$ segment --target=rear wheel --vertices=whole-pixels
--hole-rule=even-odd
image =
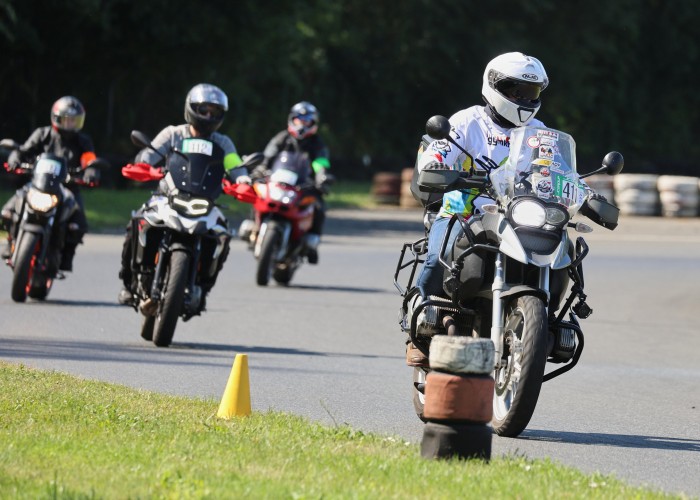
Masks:
[[[279,252],[282,241],[282,235],[280,230],[277,225],[272,223],[268,225],[262,241],[256,276],[256,281],[259,286],[266,286],[272,274],[275,263],[275,257]]]
[[[176,250],[171,255],[158,309],[154,322],[153,343],[160,347],[166,347],[171,344],[178,319],[181,312],[186,288],[190,257],[186,251]]]
[[[35,233],[25,232],[22,236],[14,261],[14,273],[11,290],[11,297],[16,302],[25,302],[30,286],[30,282],[35,262],[35,250],[39,241],[40,235]]]
[[[494,371],[495,389],[492,426],[495,433],[502,436],[515,437],[523,431],[533,415],[543,381],[547,355],[548,335],[546,310],[542,300],[533,296],[523,296],[518,298],[508,306],[504,329],[504,344],[500,367]]]
[[[283,285],[288,285],[293,277],[294,271],[291,266],[288,265],[282,269],[276,268],[273,273],[273,277],[276,282]]]

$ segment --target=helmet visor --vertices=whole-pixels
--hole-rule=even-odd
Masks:
[[[220,106],[215,104],[207,103],[200,103],[196,104],[193,104],[192,107],[196,114],[202,117],[213,120],[220,120],[224,118],[225,110]]]
[[[69,131],[78,131],[82,129],[84,122],[84,115],[80,114],[81,115],[61,115],[55,116],[55,122],[57,127],[62,130]]]
[[[306,125],[312,124],[314,121],[314,116],[311,114],[296,114],[292,116],[292,121],[298,120],[302,123]]]
[[[519,81],[517,80],[505,79],[498,82],[496,85],[497,90],[503,94],[508,99],[516,103],[529,104],[537,104],[542,88],[542,84]]]

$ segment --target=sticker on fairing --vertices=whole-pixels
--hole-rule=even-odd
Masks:
[[[40,159],[37,163],[35,167],[35,173],[40,174],[46,174],[51,175],[57,177],[61,175],[62,165],[59,161],[50,159]]]
[[[532,136],[527,139],[527,144],[531,149],[537,148],[540,144],[540,142],[538,138],[534,136]]]
[[[554,160],[554,149],[552,146],[544,145],[540,145],[539,150],[539,158],[550,160]]]
[[[289,185],[296,185],[298,178],[298,174],[290,170],[281,169],[271,173],[270,180],[274,182],[281,183]]]
[[[582,204],[585,196],[585,190],[581,185],[567,177],[562,175],[556,175],[554,178],[554,184],[553,188],[555,196],[569,201],[573,204]]]
[[[213,152],[213,143],[209,141],[201,139],[196,139],[192,138],[183,140],[182,153],[193,153],[202,154],[208,156],[212,156]]]

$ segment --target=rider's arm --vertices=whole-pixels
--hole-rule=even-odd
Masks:
[[[88,167],[90,163],[97,159],[96,155],[94,151],[94,146],[92,140],[88,135],[84,133],[80,133],[79,139],[82,151],[80,155],[80,166],[82,170]]]
[[[172,141],[176,127],[174,126],[168,126],[161,131],[151,142],[152,146],[158,151],[156,152],[149,148],[145,148],[138,153],[135,160],[138,163],[145,163],[154,166],[163,161],[168,154],[172,152],[173,148]]]
[[[426,148],[418,160],[417,164],[417,168],[420,173],[427,165],[436,163],[446,165],[451,168],[458,170],[462,168],[458,161],[461,154],[463,154],[458,148],[446,140],[433,140]],[[467,150],[466,130],[459,112],[450,118],[451,129],[450,136],[455,142]]]
[[[8,159],[8,163],[11,168],[19,167],[22,162],[33,162],[36,157],[44,151],[44,143],[47,135],[46,126],[35,130],[20,148],[14,151],[13,151]]]
[[[268,143],[263,151],[264,160],[263,162],[266,167],[268,167],[272,160],[282,149],[285,140],[288,134],[289,133],[285,130],[276,134]]]

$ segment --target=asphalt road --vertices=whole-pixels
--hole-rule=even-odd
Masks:
[[[89,235],[77,255],[74,274],[55,284],[47,303],[14,304],[10,298],[10,269],[0,270],[0,358],[44,369],[51,369],[148,390],[205,398],[219,405],[236,353],[248,353],[253,410],[278,410],[292,412],[329,425],[347,424],[358,429],[393,435],[416,443],[422,438],[422,423],[415,417],[411,401],[411,369],[404,363],[404,337],[396,325],[400,297],[391,282],[401,244],[421,237],[420,212],[384,210],[371,212],[331,211],[318,265],[300,268],[290,288],[254,285],[255,261],[242,242],[236,241],[204,315],[178,325],[172,348],[159,349],[139,338],[140,317],[131,309],[116,305],[121,236]],[[493,456],[512,454],[551,459],[590,472],[611,473],[633,484],[700,496],[700,330],[697,325],[700,281],[700,219],[625,218],[614,233],[601,228],[586,237],[592,250],[584,263],[587,295],[595,313],[582,324],[587,344],[577,368],[545,384],[534,416],[525,432],[517,439],[493,437]]]

